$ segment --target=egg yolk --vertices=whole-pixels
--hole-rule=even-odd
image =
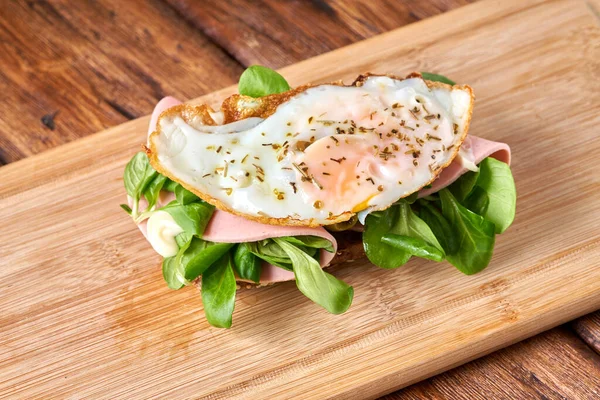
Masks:
[[[377,145],[373,145],[371,140],[363,135],[333,135],[319,140],[309,146],[305,151],[301,161],[297,164],[301,173],[302,188],[312,198],[318,199],[319,204],[338,215],[346,211],[358,212],[368,207],[369,200],[385,189],[378,183],[379,167],[380,159],[377,154]]]

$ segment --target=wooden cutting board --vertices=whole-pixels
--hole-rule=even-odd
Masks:
[[[365,71],[404,74],[414,70],[440,72],[474,87],[477,99],[471,134],[511,144],[513,151],[513,170],[519,195],[515,224],[499,238],[490,268],[474,276],[464,276],[449,265],[416,260],[395,271],[378,269],[362,259],[331,270],[355,288],[355,301],[349,312],[340,316],[329,315],[300,294],[293,282],[239,292],[232,330],[212,329],[204,319],[199,293],[192,287],[173,293],[163,283],[158,258],[119,206],[125,197],[121,178],[124,165],[143,141],[149,118],[141,118],[0,169],[0,397],[15,398],[270,398],[369,398],[397,389],[594,310],[600,308],[600,175],[597,164],[600,153],[600,4],[580,1],[512,1],[484,1],[282,69],[292,84],[352,78]],[[236,88],[229,88],[196,101],[215,103]]]

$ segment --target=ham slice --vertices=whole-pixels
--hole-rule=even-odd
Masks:
[[[252,242],[271,238],[287,236],[302,236],[307,235],[320,237],[329,240],[334,246],[334,252],[321,251],[320,263],[322,267],[329,265],[337,250],[337,241],[328,231],[321,227],[315,228],[268,225],[256,222],[216,209],[203,235],[203,239],[214,242],[235,243]],[[473,136],[468,136],[462,145],[469,160],[476,164],[490,156],[510,165],[510,149],[507,144],[491,141]],[[423,197],[436,192],[446,187],[455,181],[468,170],[460,160],[456,160],[445,169],[429,189],[419,191],[419,197]],[[292,272],[264,263],[260,283],[265,284],[293,280],[295,276]],[[157,121],[160,114],[168,108],[180,104],[180,101],[172,97],[164,97],[156,106],[151,117],[148,134],[150,134]],[[162,191],[157,203],[158,207],[165,205],[174,199],[174,194]],[[147,224],[145,220],[137,225],[143,235],[147,236]],[[140,199],[140,206],[143,210],[146,206],[144,199]]]
[[[322,249],[320,257],[320,263],[322,267],[329,265],[337,250],[337,241],[328,231],[321,227],[317,228],[282,226],[268,225],[248,220],[238,216],[216,209],[202,237],[206,241],[226,243],[236,243],[253,242],[271,238],[290,236],[317,236],[328,240],[333,244],[334,250],[333,254]],[[295,278],[293,272],[264,263],[260,279],[261,284],[266,284],[291,280]],[[161,207],[176,199],[174,193],[162,191],[156,207]],[[147,238],[147,221],[141,221],[138,226],[143,235]],[[148,205],[143,198],[139,203],[142,210]]]
[[[461,151],[464,149],[465,156],[472,162],[477,165],[487,157],[492,157],[510,165],[511,158],[510,147],[504,143],[492,141],[469,135],[466,138],[461,147]],[[438,178],[434,181],[429,189],[424,189],[419,192],[419,198],[424,197],[439,191],[451,184],[464,174],[469,171],[460,160],[455,159],[451,164],[442,171]]]

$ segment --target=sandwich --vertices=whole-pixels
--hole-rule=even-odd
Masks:
[[[156,252],[163,257],[162,274],[169,288],[176,290],[191,284],[199,285],[207,321],[215,327],[231,327],[237,288],[294,280],[301,293],[332,314],[344,313],[352,304],[353,288],[323,269],[329,265],[365,256],[379,268],[396,269],[415,257],[447,262],[469,276],[490,265],[496,236],[507,229],[515,217],[516,191],[510,165],[510,146],[468,135],[475,97],[469,85],[458,85],[444,76],[428,73],[413,73],[404,78],[393,75],[363,74],[349,85],[337,82],[291,88],[281,74],[261,66],[251,66],[240,76],[239,93],[226,98],[218,111],[205,105],[186,105],[169,96],[158,103],[152,115],[146,145],[128,162],[123,176],[129,204],[122,204]]]

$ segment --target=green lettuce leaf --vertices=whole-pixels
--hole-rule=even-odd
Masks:
[[[241,243],[236,248],[234,254],[234,260],[233,264],[236,272],[240,278],[252,281],[256,283],[259,283],[262,267],[260,258],[251,252],[250,247],[248,243]]]
[[[496,233],[502,233],[511,225],[514,219],[516,211],[516,189],[514,179],[509,166],[505,163],[490,157],[488,157],[479,164],[480,173],[475,186],[487,197],[487,205],[482,211],[481,215],[486,219],[494,223]],[[471,204],[476,203],[473,199],[469,199]],[[482,198],[481,193],[476,197]]]
[[[232,315],[235,307],[236,287],[236,282],[235,277],[231,263],[231,258],[229,252],[223,256],[202,274],[201,294],[206,318],[211,325],[222,328],[230,328],[232,323]]]
[[[426,72],[421,72],[422,77],[427,80],[445,83],[451,85],[455,85],[456,83],[450,79],[442,75]]]
[[[462,272],[469,275],[476,273],[484,269],[489,263],[492,256],[495,240],[495,225],[479,215],[474,213],[458,203],[454,197],[448,189],[444,189],[439,192],[442,203],[442,214],[448,221],[452,230],[452,234],[456,237],[458,244],[457,251],[450,253],[446,252],[446,257],[449,262]]]
[[[296,284],[300,291],[307,297],[324,308],[329,312],[333,314],[340,314],[346,311],[350,307],[353,297],[353,288],[342,281],[325,272],[317,261],[289,242],[280,238],[274,238],[273,241],[279,245],[286,253],[291,261],[296,280]]]
[[[409,203],[401,201],[396,205],[391,207],[384,211],[370,214],[365,221],[365,229],[363,233],[363,243],[366,255],[372,263],[383,268],[396,268],[405,264],[413,256],[419,256],[415,252],[411,251],[409,246],[402,247],[398,241],[393,241],[388,235],[388,241],[382,241],[383,236],[391,234],[415,238],[418,242],[437,248],[443,255],[443,249],[428,225],[413,212]],[[427,248],[417,253],[432,253]]]
[[[238,89],[240,94],[256,98],[262,97],[267,95],[281,93],[290,90],[290,87],[285,78],[275,71],[266,67],[258,65],[253,65],[245,70],[240,77],[238,85]]]
[[[204,202],[198,202],[182,205],[175,201],[160,209],[170,214],[178,225],[186,232],[196,236],[201,237],[214,211],[214,207]]]

